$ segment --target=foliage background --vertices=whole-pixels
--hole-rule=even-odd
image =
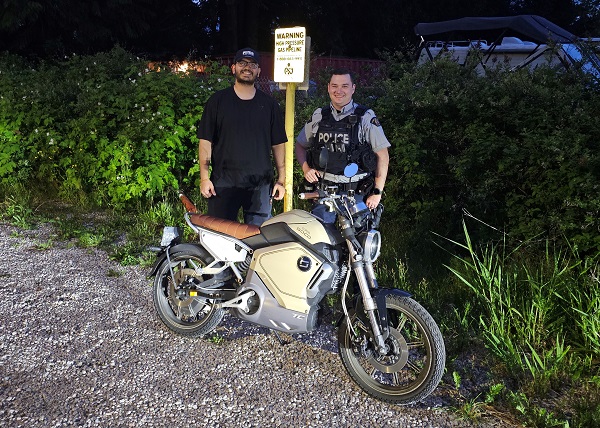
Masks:
[[[392,144],[390,172],[385,197],[386,208],[398,229],[410,231],[401,236],[406,248],[415,248],[430,231],[454,239],[461,235],[461,218],[467,213],[509,235],[516,242],[535,237],[570,243],[585,254],[600,250],[600,122],[596,119],[600,106],[598,92],[585,77],[544,68],[507,73],[500,70],[483,79],[447,60],[420,67],[390,56],[389,77],[357,92],[356,99],[375,109]],[[118,206],[160,198],[166,188],[196,188],[197,174],[197,144],[194,130],[208,96],[231,83],[229,70],[214,63],[195,63],[188,73],[176,73],[164,65],[150,65],[118,47],[108,52],[85,57],[76,55],[59,62],[29,63],[19,57],[7,54],[0,56],[0,183],[40,183],[49,190],[56,189],[62,197],[86,197],[101,205]],[[296,126],[298,130],[313,109],[325,103],[325,76],[319,77],[317,96],[298,100]],[[493,238],[488,227],[470,231],[477,238]],[[276,95],[283,102],[283,93]]]
[[[49,190],[54,188],[65,198],[89,196],[99,205],[122,206],[135,200],[150,199],[160,194],[167,187],[192,186],[197,177],[197,147],[194,126],[201,116],[204,103],[213,92],[229,84],[229,79],[218,64],[210,64],[199,80],[194,73],[175,74],[166,66],[148,69],[148,63],[132,56],[120,47],[109,52],[90,56],[74,56],[60,63],[41,63],[33,66],[12,55],[0,56],[0,65],[0,180],[4,183],[38,183]]]
[[[277,28],[303,26],[311,36],[313,50],[319,54],[374,58],[383,50],[396,50],[406,41],[418,43],[412,28],[419,22],[432,22],[471,16],[506,16],[522,14],[538,14],[581,37],[600,37],[600,6],[596,0],[481,0],[477,2],[466,0],[371,0],[368,4],[355,0],[214,0],[60,0],[1,0],[0,5],[0,50],[46,58],[54,58],[73,53],[88,55],[109,49],[117,43],[136,54],[162,60],[180,59],[192,55],[201,59],[208,55],[229,54],[246,45],[269,53],[273,48],[273,31]],[[375,23],[377,31],[370,29]]]
[[[514,242],[537,238],[571,243],[586,253],[600,250],[600,124],[596,118],[600,105],[600,98],[585,77],[546,68],[531,71],[523,69],[508,73],[500,68],[483,79],[449,61],[440,61],[429,67],[403,68],[384,83],[384,95],[377,99],[377,111],[388,137],[393,141],[392,174],[387,190],[386,207],[403,219],[410,219],[417,240],[431,230],[443,236],[458,236],[462,216],[469,214],[509,235]],[[487,233],[480,238],[488,239],[500,236],[492,228],[480,227],[478,234]]]

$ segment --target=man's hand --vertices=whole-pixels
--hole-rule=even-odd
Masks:
[[[319,171],[309,167],[304,172],[304,178],[310,183],[315,183],[320,179],[320,175]]]
[[[272,195],[271,195],[274,199],[279,200],[283,199],[285,192],[285,188],[283,184],[279,182],[275,183],[275,184],[273,188]]]
[[[365,202],[367,207],[372,210],[376,208],[379,204],[381,200],[382,195],[381,194],[375,195],[376,194],[371,194],[366,200]]]
[[[204,179],[206,180],[201,180],[200,186],[200,190],[203,197],[205,198],[209,198],[212,196],[216,196],[216,194],[212,181],[209,179]]]

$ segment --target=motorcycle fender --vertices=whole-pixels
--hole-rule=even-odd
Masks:
[[[201,256],[205,255],[205,250],[198,246],[193,244],[179,244],[172,247],[169,247],[157,254],[157,258],[154,263],[151,271],[148,277],[152,277],[156,275],[159,268],[162,264],[167,258],[167,251],[169,251],[169,255],[170,257],[178,253],[184,252],[188,254],[196,255]]]
[[[403,290],[386,288],[379,288],[371,290],[374,298],[377,306],[377,310],[380,321],[380,327],[387,332],[388,322],[386,315],[386,297],[389,295],[396,295],[400,297],[411,297],[411,294]],[[356,311],[357,316],[366,324],[370,323],[369,319],[364,310],[363,300],[357,294]],[[344,317],[343,314],[339,321],[340,325]]]
[[[386,297],[389,295],[395,295],[401,297],[411,297],[411,294],[403,290],[397,289],[379,288],[373,291],[374,297],[377,306],[380,324],[381,329],[385,332],[388,332],[388,323],[386,307]]]

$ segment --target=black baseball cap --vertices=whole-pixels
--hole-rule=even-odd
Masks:
[[[234,62],[237,62],[243,59],[249,59],[253,60],[257,63],[259,63],[259,61],[260,57],[258,52],[251,48],[245,48],[238,50],[234,58]]]

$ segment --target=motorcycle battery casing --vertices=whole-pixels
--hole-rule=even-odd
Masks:
[[[284,307],[280,303],[273,295],[256,272],[249,272],[247,282],[239,290],[240,294],[244,294],[250,290],[254,291],[257,302],[256,306],[249,312],[236,310],[236,315],[241,319],[276,330],[292,333],[302,333],[312,331],[316,328],[319,305],[309,306],[305,304],[303,310],[299,311]]]
[[[305,211],[297,209],[281,214],[264,222],[261,226],[261,233],[243,241],[254,249],[246,280],[241,288],[240,294],[252,288],[258,297],[258,307],[250,313],[239,312],[240,318],[279,330],[293,332],[312,331],[315,327],[318,304],[326,294],[332,290],[335,275],[338,270],[337,257],[333,257],[333,248],[344,240],[333,225],[325,225],[316,217]]]
[[[315,327],[316,315],[318,308],[318,303],[331,288],[332,280],[337,268],[315,252],[309,250],[298,242],[289,242],[258,249],[254,253],[246,281],[240,291],[242,293],[250,289],[255,291],[259,300],[257,309],[248,314],[240,312],[238,316],[249,321],[283,331],[296,332],[312,331]]]
[[[258,274],[261,279],[282,307],[305,313],[310,305],[308,300],[314,298],[318,293],[318,288],[321,283],[325,284],[333,276],[334,270],[325,259],[306,249],[299,243],[287,243],[256,250],[249,268]]]

